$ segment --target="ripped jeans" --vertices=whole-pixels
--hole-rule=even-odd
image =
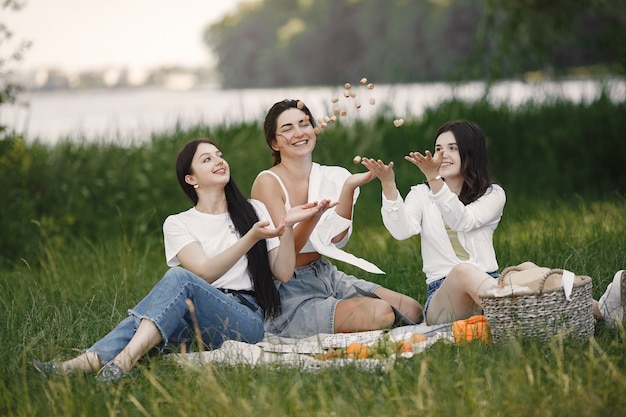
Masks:
[[[238,293],[225,293],[205,281],[196,275],[180,267],[174,267],[167,271],[146,297],[139,302],[133,309],[129,310],[129,316],[105,336],[85,351],[97,354],[100,360],[105,363],[115,358],[126,346],[132,338],[142,319],[147,319],[153,322],[159,330],[163,339],[158,348],[162,349],[168,346],[175,346],[196,340],[193,322],[186,299],[191,299],[195,308],[195,314],[205,347],[210,349],[219,347],[225,340],[234,340],[257,344],[264,336],[264,314],[253,295]]]

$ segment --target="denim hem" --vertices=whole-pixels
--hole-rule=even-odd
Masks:
[[[128,310],[129,315],[134,317],[136,325],[135,326],[135,333],[138,328],[142,320],[148,320],[152,322],[155,326],[161,335],[162,339],[162,346],[164,347],[168,346],[168,339],[159,324],[149,317],[145,315],[140,315],[136,313],[132,308]]]

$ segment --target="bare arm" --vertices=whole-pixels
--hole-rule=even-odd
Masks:
[[[352,220],[354,198],[354,193],[356,188],[366,184],[373,180],[376,177],[370,172],[369,171],[362,173],[352,174],[345,182],[342,188],[339,198],[339,203],[335,209],[335,212],[340,216],[348,220]],[[340,233],[332,239],[332,242],[336,243],[341,241],[349,231],[347,229]]]
[[[181,265],[186,269],[194,273],[202,278],[207,282],[212,283],[225,274],[240,259],[260,240],[279,236],[283,233],[285,226],[283,225],[274,229],[268,227],[270,222],[266,221],[259,221],[253,225],[251,229],[234,244],[227,249],[212,257],[208,257],[199,243],[195,242],[189,244],[185,246],[177,253],[177,257]]]
[[[271,270],[275,278],[282,282],[287,282],[293,274],[296,261],[296,254],[294,236],[294,224],[300,222],[304,221],[313,216],[318,216],[319,211],[323,210],[323,206],[315,202],[303,205],[294,207],[287,212],[279,227],[284,230],[280,239],[280,245],[269,252]]]
[[[269,175],[261,175],[255,181],[252,187],[251,194],[251,198],[258,200],[264,203],[269,212],[274,224],[280,224],[287,214],[285,210],[285,196],[277,180]],[[294,237],[294,245],[295,253],[299,253],[308,240],[311,233],[317,224],[322,213],[329,208],[333,207],[338,203],[331,203],[330,200],[323,200],[318,203],[318,212],[305,220],[301,221],[295,226],[293,231]]]

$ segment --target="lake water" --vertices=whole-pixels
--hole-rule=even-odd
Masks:
[[[61,137],[77,138],[81,137],[123,140],[143,140],[149,138],[151,133],[172,130],[178,122],[182,127],[200,123],[209,125],[258,120],[262,120],[267,110],[274,102],[287,98],[301,99],[308,105],[315,117],[332,116],[335,105],[330,101],[334,96],[339,98],[337,105],[348,113],[346,119],[368,118],[385,109],[397,118],[411,119],[420,116],[424,110],[452,97],[472,101],[484,96],[486,85],[479,81],[454,86],[444,83],[429,83],[398,85],[377,85],[371,90],[357,83],[349,90],[357,93],[356,97],[344,97],[344,87],[312,87],[298,88],[223,90],[212,87],[201,87],[186,91],[173,91],[161,88],[36,92],[22,94],[18,105],[0,107],[0,122],[20,132],[24,132],[27,139],[53,143]],[[577,102],[593,100],[598,97],[603,83],[591,80],[571,80],[558,82],[528,83],[513,81],[496,84],[490,91],[489,100],[496,104],[506,103],[513,106],[532,100],[539,102],[557,97]],[[613,101],[626,100],[626,82],[622,80],[603,81]],[[362,105],[359,109],[354,105],[358,99]],[[375,104],[370,104],[370,99],[375,99]]]

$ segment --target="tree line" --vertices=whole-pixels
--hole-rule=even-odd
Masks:
[[[492,79],[517,77],[529,71],[540,72],[551,77],[566,75],[582,67],[592,74],[596,71],[624,74],[626,57],[626,1],[620,0],[405,0],[263,0],[254,2],[244,2],[235,13],[206,28],[204,38],[206,45],[216,54],[223,87],[236,88],[311,85],[330,85],[367,76],[380,83],[404,83],[443,80]]]

